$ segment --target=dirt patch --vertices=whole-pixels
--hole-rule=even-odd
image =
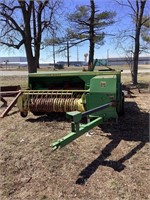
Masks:
[[[150,199],[149,189],[150,185],[149,166],[150,161],[149,148],[149,94],[145,93],[138,94],[137,90],[133,90],[132,98],[126,98],[125,109],[125,115],[120,117],[117,123],[108,123],[93,129],[90,135],[86,134],[62,149],[54,152],[51,151],[49,145],[58,138],[70,131],[70,123],[66,120],[64,116],[55,116],[51,117],[44,116],[36,117],[31,114],[26,118],[21,118],[15,106],[8,116],[0,120],[0,173],[0,199],[7,200],[62,200],[69,200],[73,199],[78,200],[107,200],[111,199],[116,200],[124,199],[129,200],[146,200]],[[0,108],[1,113],[4,108]]]

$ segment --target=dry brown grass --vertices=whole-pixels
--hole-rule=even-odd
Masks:
[[[140,88],[146,88],[144,89],[148,88],[148,86],[150,82],[150,73],[140,73],[138,76],[138,83],[140,84],[138,84]],[[122,74],[122,83],[126,85],[132,85],[131,75],[129,74]]]
[[[125,115],[120,117],[118,123],[108,123],[93,129],[91,136],[85,134],[64,148],[58,151],[52,152],[49,146],[51,142],[70,131],[70,123],[66,120],[64,116],[57,116],[50,117],[44,116],[36,117],[31,114],[26,118],[21,118],[15,106],[6,118],[0,119],[0,199],[5,200],[95,200],[119,200],[123,199],[128,200],[146,200],[150,199],[149,189],[150,185],[149,166],[150,161],[149,146],[149,129],[148,125],[149,119],[149,94],[145,93],[139,94],[135,88],[131,98],[126,98],[125,109]],[[17,78],[16,83],[22,82],[23,79]],[[5,80],[12,80],[6,78],[2,83],[6,84]],[[0,108],[1,113],[5,108]]]
[[[22,89],[23,88],[27,88],[27,76],[4,76],[2,77],[1,75],[0,80],[0,85],[3,86],[11,85],[9,86],[14,85],[20,85]]]

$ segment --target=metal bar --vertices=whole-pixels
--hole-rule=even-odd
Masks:
[[[0,92],[0,97],[12,97],[16,96],[19,92],[20,91],[8,91],[6,92]]]
[[[98,59],[95,59],[93,66],[89,69],[87,70],[90,71],[94,71],[95,67],[97,63]]]
[[[58,148],[61,148],[65,146],[82,135],[96,126],[103,122],[103,118],[101,117],[99,117],[92,121],[87,124],[83,125],[84,124],[80,125],[79,130],[80,131],[75,132],[75,131],[70,133],[62,138],[55,142],[50,145],[54,151],[55,150]]]
[[[90,114],[97,112],[101,110],[105,110],[104,109],[113,105],[113,102],[110,102],[108,103],[95,108],[89,110],[82,113],[82,117],[84,117]]]
[[[15,94],[20,92],[18,91],[2,91],[1,90],[0,95],[7,94],[14,94],[15,92]]]
[[[60,93],[54,92],[56,93],[52,92],[54,93],[47,92],[47,93],[40,92],[36,93],[32,93],[28,92],[30,93],[23,93],[26,95],[34,95],[32,94],[37,95],[72,95],[72,93]]]
[[[113,75],[120,74],[121,72],[121,70],[116,70],[118,71],[100,71],[102,72],[96,71],[98,72],[94,71],[85,71],[84,73],[80,72],[74,72],[74,70],[71,74],[71,72],[67,73],[69,72],[63,72],[59,73],[55,72],[45,73],[44,72],[39,74],[40,73],[31,73],[29,74],[29,78],[32,77],[61,77],[59,76],[64,77],[72,76],[72,77],[76,76],[80,76],[80,75],[84,76],[91,75],[89,76],[94,75],[107,75],[111,74],[111,75],[115,74]]]
[[[15,85],[17,86],[0,86],[0,91],[6,92],[7,91],[19,91],[21,89],[20,85]]]
[[[24,93],[30,93],[28,92],[33,93],[31,92],[36,93],[43,92],[41,93],[54,92],[58,92],[62,93],[69,92],[89,92],[89,90],[20,90]]]

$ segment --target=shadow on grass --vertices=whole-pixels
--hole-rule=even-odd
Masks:
[[[138,83],[138,88],[141,89],[148,89],[149,85],[148,83]]]
[[[70,121],[66,119],[66,113],[51,113],[48,115],[43,115],[39,116],[36,118],[29,118],[25,120],[28,122],[33,122],[31,123],[38,122],[44,122],[42,121],[47,122],[55,121],[59,122],[66,121]]]
[[[17,113],[19,113],[19,110],[15,111],[14,111],[8,114],[8,116],[11,116]]]
[[[101,125],[102,130],[107,133],[108,132],[112,134],[107,136],[111,141],[105,146],[98,157],[94,160],[86,167],[82,170],[78,176],[78,179],[76,180],[76,184],[84,185],[90,177],[100,166],[105,166],[113,168],[116,171],[121,172],[125,167],[124,162],[129,159],[139,151],[145,146],[145,144],[149,142],[149,130],[148,126],[149,122],[149,117],[148,113],[144,113],[139,110],[136,104],[132,102],[127,102],[129,103],[125,103],[125,116],[122,116],[119,120],[118,124],[111,125],[109,126],[105,124]],[[112,151],[116,148],[122,140],[129,141],[134,141],[139,142],[138,145],[120,159],[116,161],[107,159],[111,154]]]
[[[54,121],[58,122],[62,122],[66,121],[67,122],[71,122],[71,119],[67,118],[66,117],[66,113],[61,113],[61,112],[59,113],[51,113],[48,115],[43,115],[39,116],[36,118],[29,118],[25,120],[28,122],[32,122],[30,123],[39,122],[44,122],[42,121],[46,122],[50,122]],[[88,119],[84,118],[81,120],[81,123],[86,123],[86,120]]]

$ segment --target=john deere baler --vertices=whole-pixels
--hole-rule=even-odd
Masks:
[[[29,111],[36,115],[46,114],[50,114],[52,112],[62,112],[75,111],[75,110],[83,112],[99,106],[112,101],[116,101],[118,105],[114,108],[110,108],[104,111],[101,111],[97,113],[94,113],[94,115],[105,115],[105,118],[116,117],[118,113],[122,112],[122,94],[121,83],[120,79],[121,75],[120,71],[102,71],[100,72],[59,72],[39,73],[35,73],[29,74],[28,79],[29,79],[28,83],[29,89],[24,91],[18,100],[18,105],[20,112],[22,116],[26,116]]]
[[[72,132],[75,132],[76,135],[68,139],[61,139],[61,141],[65,141],[65,143],[61,142],[53,144],[53,148],[61,147],[65,145],[71,141],[95,126],[111,118],[117,118],[119,113],[123,112],[123,99],[121,81],[121,71],[96,71],[70,72],[60,71],[35,73],[29,74],[28,79],[28,90],[24,90],[18,100],[18,106],[22,117],[26,117],[29,111],[36,115],[40,115],[45,114],[49,115],[54,112],[67,112],[68,116],[74,121],[72,125]],[[85,128],[82,124],[82,130],[81,132],[80,122],[81,118],[86,116],[88,117],[89,121]],[[92,122],[92,125],[88,124]]]

